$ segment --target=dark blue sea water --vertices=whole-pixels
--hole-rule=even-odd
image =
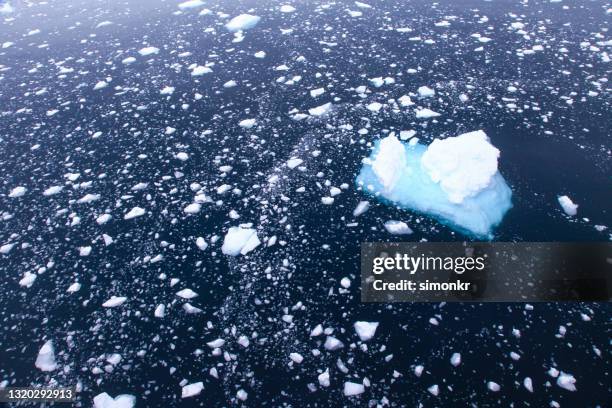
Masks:
[[[423,143],[482,128],[501,153],[499,169],[513,191],[513,207],[493,234],[496,241],[610,241],[610,164],[609,3],[602,1],[322,1],[294,1],[295,12],[280,12],[280,3],[268,1],[205,1],[198,8],[180,9],[178,1],[12,1],[0,18],[0,246],[6,246],[0,257],[0,385],[5,386],[47,385],[78,386],[77,406],[90,407],[96,394],[133,394],[138,407],[212,406],[459,406],[602,407],[610,405],[610,303],[508,304],[361,304],[359,286],[359,243],[366,241],[451,241],[471,239],[427,217],[375,201],[356,188],[354,180],[377,138],[412,129]],[[245,256],[230,257],[220,251],[229,227],[251,223],[263,244]],[[237,36],[223,25],[243,12],[262,17],[256,26]],[[40,348],[49,340],[54,346],[57,369],[45,373],[34,366]],[[374,338],[361,343],[352,325],[359,320],[380,322]],[[415,232],[405,237],[391,236],[382,225],[387,220],[404,220]],[[556,200],[566,194],[579,206],[577,217],[566,216]],[[558,386],[555,370],[575,377],[575,392]],[[181,399],[181,386],[202,381],[201,395]],[[367,384],[360,396],[343,396],[344,382]],[[439,118],[423,120],[414,117],[417,106],[440,112]],[[370,210],[355,219],[353,210],[361,200],[370,200]],[[308,109],[332,103],[326,116],[308,116]],[[183,212],[199,193],[202,204],[197,215]],[[420,99],[415,91],[423,85],[436,90],[434,98]],[[344,343],[340,350],[325,350],[327,335]],[[333,186],[342,190],[331,205],[321,203]],[[101,307],[112,296],[127,297],[117,308]],[[123,216],[135,206],[146,210],[143,216],[126,220]],[[199,296],[185,301],[175,293],[189,287]],[[323,387],[316,377],[329,368],[330,387]],[[396,99],[409,94],[416,105],[402,108]],[[218,355],[206,342],[225,339]],[[182,307],[187,301],[202,312],[188,315]],[[463,361],[456,368],[449,361],[453,353],[460,353]],[[384,105],[377,114],[365,108],[373,101]],[[157,305],[165,305],[165,318],[153,317]],[[193,77],[195,66],[208,67],[211,72]],[[319,323],[327,332],[316,337],[309,334]],[[159,52],[144,57],[138,51],[153,46]],[[304,161],[292,170],[286,164],[293,157]],[[105,212],[113,217],[103,225],[95,221]],[[257,120],[251,129],[238,125],[244,119]],[[523,386],[524,377],[532,378],[533,393]],[[502,387],[497,393],[486,388],[490,380]],[[380,87],[373,85],[378,77],[393,79]],[[298,352],[305,358],[297,365],[289,355]],[[63,187],[56,195],[43,194],[52,186]],[[82,285],[75,294],[66,291],[75,281]],[[202,251],[195,244],[199,236],[209,245]],[[106,361],[115,352],[122,356],[117,364]],[[320,88],[326,92],[313,98],[309,91]],[[425,367],[420,377],[413,372],[419,364]],[[427,389],[438,384],[438,396]],[[106,246],[103,233],[114,241]],[[87,257],[80,248],[92,247]]]

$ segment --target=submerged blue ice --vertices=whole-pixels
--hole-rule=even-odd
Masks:
[[[460,232],[479,238],[491,239],[493,235],[493,228],[499,224],[508,210],[512,207],[511,200],[512,192],[503,177],[497,170],[497,158],[500,152],[490,144],[484,132],[478,131],[441,141],[437,140],[429,146],[418,143],[401,143],[394,135],[378,141],[369,158],[364,160],[363,166],[357,178],[357,183],[364,191],[382,201],[425,214]],[[424,155],[435,142],[436,152],[427,154],[427,158],[423,160]],[[386,142],[385,151],[381,152],[381,145]],[[445,141],[451,142],[443,147]]]

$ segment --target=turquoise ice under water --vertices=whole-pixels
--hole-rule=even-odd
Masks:
[[[450,201],[447,193],[441,188],[440,183],[434,182],[422,165],[421,159],[428,146],[418,143],[411,145],[403,143],[406,164],[392,189],[385,189],[373,169],[371,164],[377,156],[380,146],[379,140],[368,160],[364,160],[364,164],[356,180],[359,187],[379,200],[386,203],[390,202],[402,208],[419,212],[432,217],[455,230],[479,238],[492,239],[494,227],[500,223],[508,210],[512,207],[511,198],[512,192],[502,175],[498,172],[492,177],[487,187],[483,189],[473,196],[465,197],[461,203],[455,203]]]

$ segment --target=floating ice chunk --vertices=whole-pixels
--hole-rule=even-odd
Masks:
[[[363,384],[351,382],[345,382],[343,392],[345,396],[353,396],[361,394],[365,392],[365,388]]]
[[[578,213],[577,212],[578,205],[573,202],[567,195],[563,195],[558,197],[558,201],[564,212],[569,216],[574,216]]]
[[[103,307],[110,308],[118,307],[119,306],[126,302],[127,298],[128,297],[124,297],[110,296],[112,297],[102,304]]]
[[[160,53],[159,52],[159,48],[158,48],[150,46],[149,47],[145,47],[139,50],[138,53],[142,56],[147,56]]]
[[[46,196],[51,196],[60,193],[63,189],[63,187],[61,186],[53,186],[44,190],[43,195]]]
[[[45,342],[39,351],[38,355],[35,362],[35,366],[40,370],[46,372],[53,371],[57,369],[57,365],[55,357],[54,350],[53,342],[50,340]]]
[[[77,203],[81,204],[85,204],[93,202],[99,200],[101,196],[98,194],[93,194],[89,193],[77,200]]]
[[[531,378],[529,377],[525,377],[523,381],[523,385],[528,391],[533,393],[533,383]]]
[[[8,254],[13,248],[15,244],[13,243],[7,243],[9,244],[5,244],[0,247],[0,254]]]
[[[360,201],[356,207],[353,212],[353,216],[356,217],[360,216],[368,210],[371,204],[367,201]]]
[[[383,106],[381,103],[377,102],[372,102],[365,107],[372,112],[376,113],[380,111],[381,110]]]
[[[258,16],[247,14],[241,14],[231,19],[225,26],[229,31],[233,32],[245,30],[250,29],[256,26],[259,22],[261,18]]]
[[[188,314],[194,314],[201,313],[202,311],[202,310],[194,306],[187,302],[188,303],[183,304],[183,310]]]
[[[440,392],[440,389],[438,385],[436,384],[433,385],[427,388],[428,392],[433,395],[436,396],[438,396]]]
[[[408,95],[404,95],[398,99],[398,101],[402,107],[406,107],[414,105],[414,103]]]
[[[208,248],[208,244],[206,242],[203,237],[198,237],[196,240],[196,245],[198,248],[199,249],[203,251],[207,249]]]
[[[283,5],[280,7],[280,11],[283,13],[291,13],[295,11],[296,10],[295,7],[294,7],[290,5]]]
[[[175,88],[170,86],[166,86],[160,90],[160,94],[163,95],[170,95],[174,93]]]
[[[79,250],[79,254],[82,258],[83,257],[89,256],[92,250],[92,247],[90,246],[86,246],[84,247],[80,247]]]
[[[192,290],[188,288],[187,288],[177,292],[176,295],[184,299],[190,299],[194,298],[198,296],[198,294]]]
[[[453,353],[450,360],[451,365],[452,365],[456,367],[460,365],[461,363],[461,354],[459,353]]]
[[[500,153],[489,142],[484,132],[478,131],[432,143],[429,148],[419,143],[412,144],[403,144],[394,136],[390,136],[378,142],[370,158],[365,160],[361,171],[357,178],[357,182],[365,191],[386,202],[390,201],[405,208],[425,213],[456,229],[481,237],[491,237],[492,228],[499,224],[511,206],[511,191],[497,169],[497,159]]]
[[[318,88],[310,90],[310,95],[311,97],[315,98],[321,95],[325,92],[325,89],[323,88]]]
[[[0,14],[9,14],[14,12],[14,9],[9,2],[6,2],[1,5],[0,6]]]
[[[326,340],[324,344],[324,348],[329,351],[332,351],[340,349],[344,347],[344,345],[341,341],[336,338],[332,336],[327,336]]]
[[[499,384],[495,382],[491,381],[490,381],[488,382],[487,383],[487,387],[490,391],[495,392],[501,391],[500,390],[501,388]]]
[[[447,194],[451,202],[460,203],[467,197],[472,197],[490,185],[493,176],[497,173],[498,161],[500,151],[491,145],[486,134],[481,130],[443,139],[435,139],[429,146],[421,158],[421,164],[435,183],[439,183],[441,187]]]
[[[184,398],[192,397],[200,394],[203,390],[204,389],[203,382],[197,382],[195,383],[189,384],[182,387],[182,390],[181,397]]]
[[[243,128],[249,129],[255,126],[257,122],[256,123],[256,119],[245,119],[239,122],[239,126]]]
[[[424,370],[424,366],[420,365],[416,365],[414,369],[414,373],[417,377],[421,377],[422,374]]]
[[[189,157],[188,153],[184,152],[180,152],[175,155],[175,156],[178,160],[182,161],[186,161],[190,158]]]
[[[129,65],[137,61],[135,57],[126,57],[126,58],[122,60],[122,64],[127,65]]]
[[[557,378],[557,385],[560,387],[565,389],[569,391],[576,391],[576,385],[575,387],[576,380],[573,376],[573,375],[567,373],[561,372],[559,376]]]
[[[74,293],[78,292],[81,288],[81,284],[79,282],[75,282],[69,286],[67,290],[68,293]]]
[[[109,214],[102,214],[96,218],[96,223],[100,225],[106,224],[108,222],[112,219],[112,216]]]
[[[263,51],[259,51],[255,53],[254,56],[256,58],[262,59],[266,57],[266,53]]]
[[[303,361],[304,357],[300,354],[296,352],[292,352],[289,356],[290,358],[294,363],[299,364]]]
[[[97,82],[94,87],[93,89],[95,90],[99,90],[107,87],[108,85],[109,84],[105,81],[101,80],[102,81]]]
[[[321,202],[326,205],[330,205],[334,203],[334,199],[335,198],[326,196],[321,198]]]
[[[154,312],[154,316],[157,318],[163,318],[165,315],[165,310],[166,308],[164,304],[160,304],[155,308]]]
[[[248,396],[248,393],[243,389],[239,389],[236,394],[236,396],[239,400],[243,401],[247,400]]]
[[[135,407],[136,403],[136,397],[132,395],[126,394],[118,395],[117,397],[113,398],[105,392],[95,396],[93,401],[94,405],[94,408],[131,408]]]
[[[293,169],[302,164],[303,162],[303,160],[299,158],[291,158],[286,163],[288,168]]]
[[[14,188],[9,192],[8,198],[16,198],[24,196],[28,189],[22,186],[19,186]]]
[[[256,248],[261,242],[258,237],[255,229],[240,226],[238,227],[231,227],[226,234],[222,247],[222,253],[231,256],[244,255]]]
[[[441,116],[441,114],[427,108],[420,108],[415,111],[416,115],[417,118],[421,119],[425,119],[437,117]]]
[[[213,72],[209,67],[197,65],[192,69],[191,76],[200,76]]]
[[[200,212],[201,208],[201,204],[197,203],[192,203],[188,205],[182,210],[187,214],[195,214]]]
[[[354,328],[361,341],[367,341],[373,338],[379,324],[378,322],[358,321],[354,323]]]
[[[213,349],[217,348],[221,348],[225,344],[225,340],[220,338],[206,343],[209,347]]]
[[[378,149],[371,167],[380,182],[386,191],[392,191],[405,170],[406,166],[406,157],[403,144],[395,137],[386,137],[379,142]]]
[[[23,287],[27,287],[28,288],[32,286],[37,277],[37,274],[25,271],[23,278],[19,281],[19,285]]]
[[[205,4],[204,1],[200,0],[190,0],[183,2],[178,5],[179,9],[183,10],[195,8],[203,6]]]
[[[137,207],[133,207],[129,212],[124,215],[124,219],[127,220],[142,216],[143,215],[145,214],[145,210],[143,208]]]
[[[408,235],[413,233],[412,229],[405,223],[401,221],[393,220],[385,221],[384,225],[385,229],[391,234],[400,235]]]
[[[433,97],[435,94],[435,90],[432,89],[426,86],[420,86],[417,91],[420,97],[423,98]]]
[[[330,380],[329,369],[326,369],[323,373],[319,374],[317,378],[319,383],[322,387],[329,387],[330,385]]]
[[[315,117],[323,116],[330,112],[332,108],[332,103],[328,103],[309,109],[308,111],[311,116],[317,116]]]

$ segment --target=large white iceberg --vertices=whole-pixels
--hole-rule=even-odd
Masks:
[[[365,160],[356,182],[365,191],[384,201],[391,202],[402,207],[429,215],[459,231],[483,238],[491,238],[493,228],[501,222],[505,214],[511,207],[511,190],[498,170],[498,160],[500,153],[490,142],[484,131],[481,130],[443,139],[437,139],[428,146],[419,143],[401,142],[395,135],[391,135],[377,142],[371,156]]]

